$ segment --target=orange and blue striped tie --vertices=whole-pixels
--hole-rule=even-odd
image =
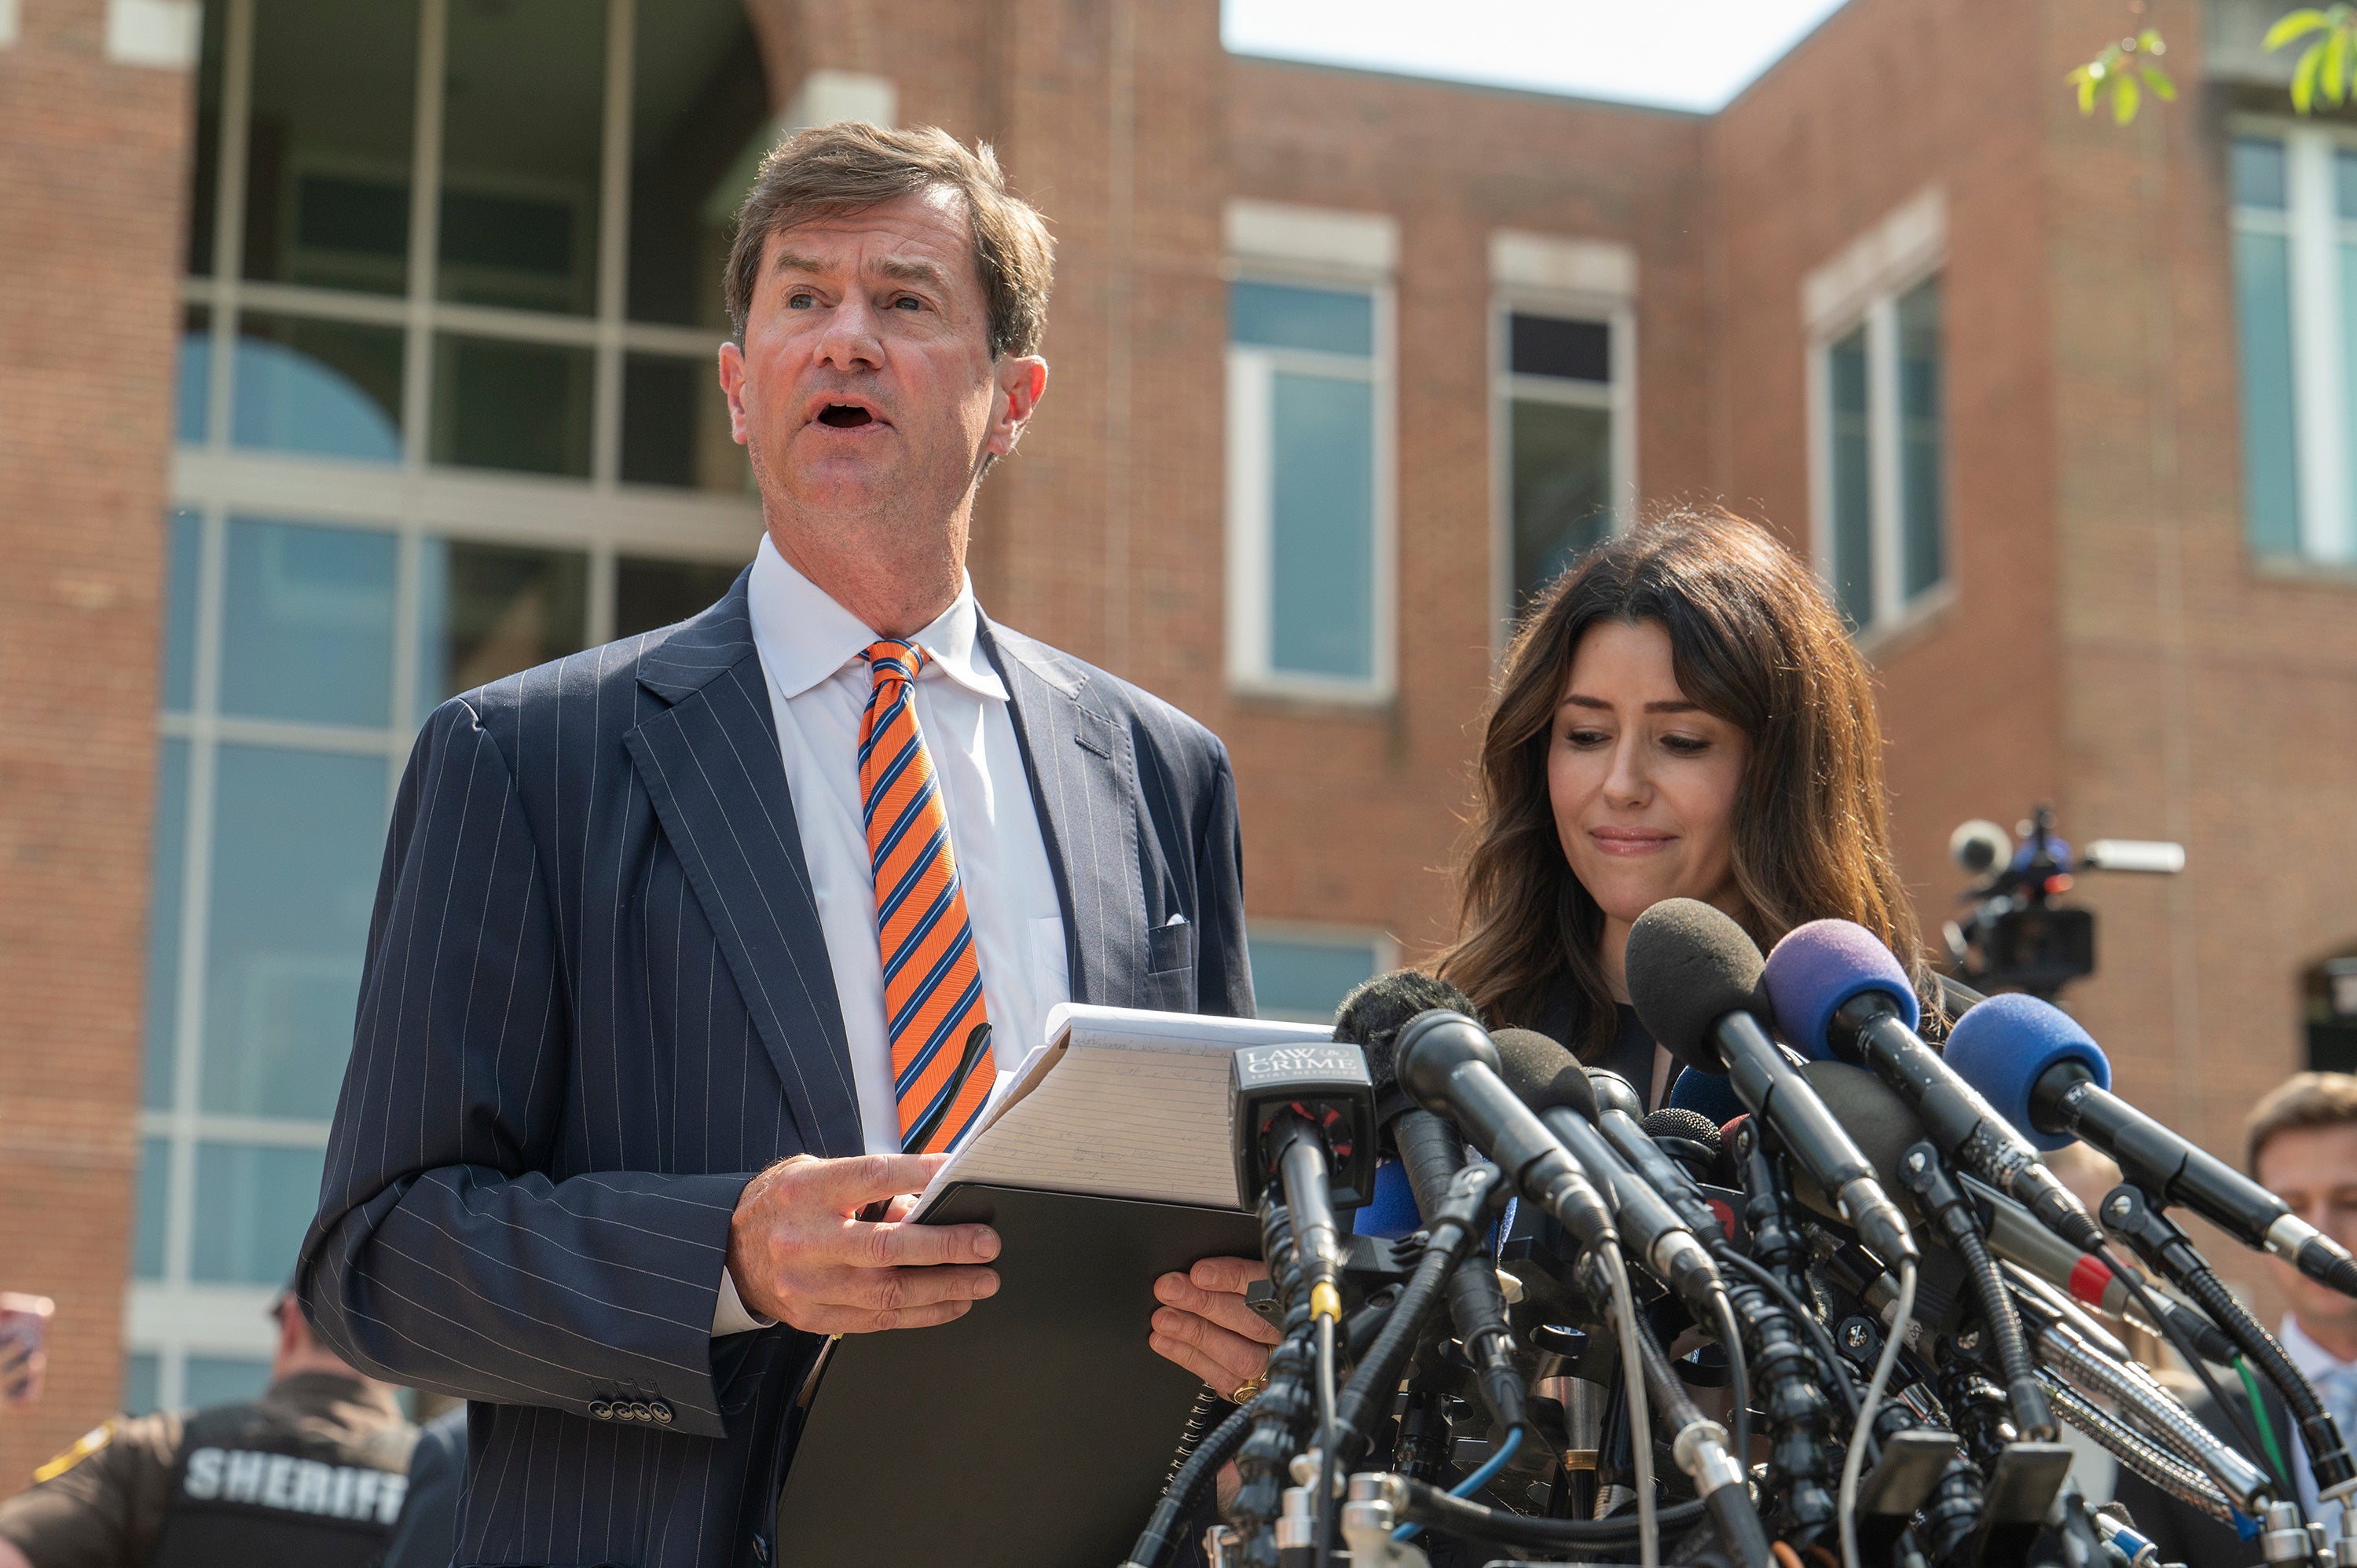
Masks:
[[[928,655],[913,642],[883,639],[863,651],[874,682],[860,728],[858,757],[865,822],[874,870],[888,1034],[903,1151],[919,1154],[950,1148],[972,1122],[996,1082],[987,1019],[975,949],[939,784],[913,709],[914,682]]]

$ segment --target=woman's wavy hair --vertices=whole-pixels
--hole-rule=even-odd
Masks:
[[[1565,858],[1550,799],[1546,764],[1554,723],[1581,638],[1598,622],[1660,623],[1670,634],[1675,679],[1685,696],[1747,736],[1749,757],[1733,813],[1733,867],[1749,932],[1764,950],[1796,925],[1819,918],[1846,918],[1878,935],[1906,963],[1926,998],[1937,999],[1921,954],[1918,926],[1889,850],[1879,726],[1867,671],[1818,579],[1763,528],[1722,509],[1684,509],[1660,514],[1591,551],[1534,605],[1511,645],[1484,722],[1476,805],[1459,863],[1459,940],[1440,956],[1438,972],[1471,995],[1493,1026],[1532,1025],[1566,973],[1577,985],[1581,1038],[1565,1042],[1587,1058],[1609,1046],[1617,1026],[1614,1002],[1597,952],[1605,918]]]

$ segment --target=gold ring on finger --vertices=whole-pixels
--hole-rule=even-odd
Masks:
[[[1247,1403],[1264,1390],[1267,1382],[1267,1375],[1264,1372],[1242,1383],[1228,1396],[1230,1402],[1241,1406]]]

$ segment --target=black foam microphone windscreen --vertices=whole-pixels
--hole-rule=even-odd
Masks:
[[[1501,1056],[1500,1074],[1531,1110],[1543,1112],[1558,1107],[1568,1107],[1592,1124],[1598,1119],[1597,1097],[1583,1068],[1570,1051],[1550,1037],[1524,1028],[1494,1031],[1491,1037]]]
[[[1676,898],[1656,903],[1634,921],[1626,949],[1625,972],[1631,1002],[1649,1034],[1683,1063],[1712,1073],[1727,1070],[1714,1027],[1731,1012],[1750,1011],[1764,1018],[1770,1015],[1758,988],[1764,963],[1756,943],[1729,915],[1696,899]]]
[[[1402,1027],[1419,1014],[1435,1009],[1451,1010],[1478,1017],[1476,1005],[1457,986],[1415,970],[1403,970],[1373,977],[1349,992],[1336,1011],[1333,1038],[1361,1047],[1377,1099],[1377,1122],[1386,1127],[1409,1102],[1397,1082],[1397,1039]]]

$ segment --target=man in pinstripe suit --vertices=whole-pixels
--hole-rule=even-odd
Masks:
[[[1171,707],[980,615],[963,566],[974,491],[987,465],[1012,451],[1041,393],[1049,243],[1036,213],[1006,191],[995,162],[939,134],[837,125],[799,134],[770,156],[743,210],[726,282],[737,337],[719,356],[737,437],[749,446],[768,530],[756,562],[720,602],[693,620],[477,689],[437,709],[418,741],[390,830],[353,1047],[299,1289],[322,1337],[364,1371],[471,1401],[459,1563],[768,1564],[794,1392],[823,1336],[944,1323],[996,1288],[987,1229],[899,1226],[883,1202],[918,1189],[1061,1000],[1248,1015],[1235,786],[1219,741]],[[1230,1392],[1257,1375],[1271,1332],[1242,1305],[1247,1265],[1229,1259],[1157,1283],[1151,1343]]]

